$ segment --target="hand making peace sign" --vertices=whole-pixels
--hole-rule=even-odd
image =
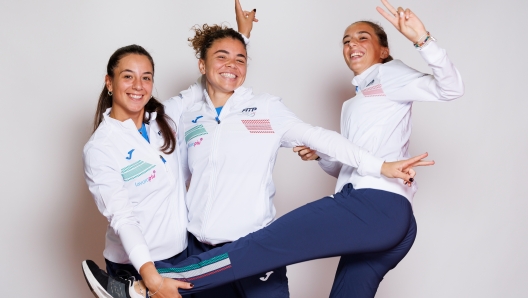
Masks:
[[[241,6],[239,0],[235,0],[235,6],[236,20],[238,27],[238,32],[249,38],[253,26],[253,22],[258,22],[258,19],[255,18],[256,12],[256,8],[251,11],[244,11]]]
[[[424,40],[427,35],[427,31],[425,27],[419,18],[408,8],[404,10],[401,6],[396,9],[386,0],[381,0],[382,2],[389,12],[388,14],[384,9],[380,7],[376,7],[376,10],[392,24],[399,31],[409,40],[414,43],[418,43]]]

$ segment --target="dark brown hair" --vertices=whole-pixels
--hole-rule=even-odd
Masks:
[[[157,112],[156,122],[157,122],[164,140],[164,145],[159,149],[166,154],[170,154],[174,152],[176,146],[176,142],[173,130],[168,122],[174,123],[172,119],[167,115],[165,113],[164,106],[158,100],[153,97],[152,96],[143,109],[146,112],[142,123],[148,123],[150,120],[150,113]],[[107,67],[107,74],[110,78],[114,79],[114,71],[121,59],[128,55],[133,54],[141,55],[147,57],[152,65],[153,72],[154,74],[154,61],[150,54],[142,47],[138,45],[130,45],[118,49],[113,53],[108,62]],[[100,95],[94,119],[94,132],[103,120],[104,119],[103,114],[108,108],[112,107],[113,100],[111,95],[108,94],[108,90],[106,84],[105,84]]]
[[[382,26],[374,22],[370,21],[362,20],[363,21],[358,21],[352,24],[353,25],[359,23],[363,23],[369,25],[374,31],[377,36],[380,45],[383,47],[389,48],[387,35]],[[382,60],[382,64],[393,60],[393,58],[390,54],[388,57]]]
[[[223,25],[214,25],[210,26],[206,24],[202,25],[203,26],[196,25],[191,29],[195,31],[195,35],[193,38],[189,38],[190,45],[194,48],[196,57],[199,59],[205,59],[208,50],[216,40],[227,38],[231,38],[235,40],[239,40],[243,45],[245,50],[247,50],[245,42],[241,34],[233,29]]]

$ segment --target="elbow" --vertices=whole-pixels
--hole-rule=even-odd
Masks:
[[[465,92],[465,88],[463,83],[462,82],[455,88],[454,88],[447,90],[441,90],[440,95],[441,93],[441,97],[440,99],[444,101],[451,101],[459,98],[463,96]]]
[[[120,235],[121,230],[126,227],[131,226],[139,226],[139,222],[134,217],[130,216],[113,216],[109,221],[109,225],[113,230],[116,235]]]

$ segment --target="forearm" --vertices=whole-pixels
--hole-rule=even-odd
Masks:
[[[336,178],[338,178],[341,169],[343,164],[340,162],[329,157],[322,153],[318,152],[318,156],[321,158],[318,161],[319,166],[328,174]]]
[[[142,265],[148,262],[152,262],[149,249],[140,228],[138,226],[129,224],[121,225],[117,230],[120,239],[132,265],[139,271]]]
[[[433,72],[435,86],[438,99],[443,100],[450,100],[458,98],[464,94],[464,85],[459,72],[447,55],[446,50],[442,48],[435,42],[431,42],[425,47],[419,51],[424,60],[426,61]]]
[[[342,163],[358,169],[359,175],[367,175],[376,177],[380,177],[380,171],[383,160],[372,155],[365,150],[357,146],[339,134],[319,127],[314,127],[305,123],[294,124],[286,133],[284,137],[287,139],[297,139],[302,144],[322,153],[334,158],[338,161]]]

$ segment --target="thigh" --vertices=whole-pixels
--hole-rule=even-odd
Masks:
[[[404,239],[394,247],[386,251],[381,252],[349,255],[342,256],[340,260],[331,292],[330,297],[350,297],[369,298],[374,297],[379,286],[385,275],[399,263],[405,256],[413,245],[416,235],[417,230],[414,216],[412,216],[411,223]]]
[[[409,226],[409,215],[413,211],[405,197],[383,191],[371,190],[357,191],[350,187],[333,196],[321,199],[301,207],[281,217],[267,227],[241,238],[234,242],[187,259],[175,268],[171,266],[157,266],[160,273],[164,276],[193,282],[195,287],[191,292],[197,291],[282,267],[288,265],[313,259],[352,254],[385,251],[395,246],[404,238]]]
[[[190,298],[212,298],[225,297],[240,298],[244,298],[237,287],[234,281],[223,285],[219,286],[197,293],[190,295]],[[190,255],[197,255],[215,248],[216,247],[198,241],[192,233],[188,233],[188,242],[187,253]]]

